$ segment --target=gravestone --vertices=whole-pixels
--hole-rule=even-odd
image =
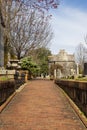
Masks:
[[[84,75],[87,75],[87,63],[84,63]]]
[[[83,75],[86,76],[87,76],[87,55],[85,53],[84,60],[84,68]]]

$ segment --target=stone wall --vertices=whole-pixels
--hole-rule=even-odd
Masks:
[[[14,93],[16,89],[17,89],[23,84],[26,82],[26,76],[27,72],[23,71],[19,72],[16,71],[15,73],[15,70],[4,70],[0,71],[0,77],[6,76],[4,77],[8,76],[9,77],[10,75],[10,80],[8,79],[5,81],[0,81],[0,104],[1,106],[3,102],[4,103],[10,95]]]
[[[1,69],[0,72],[0,77],[5,77],[6,76],[10,79],[14,79],[14,75],[16,72],[16,70],[11,70]]]
[[[5,81],[1,82],[0,80],[0,104],[1,106],[3,102],[5,102],[10,95],[15,92],[15,81]]]
[[[87,117],[87,82],[72,81],[64,80],[56,80],[55,83],[65,91],[69,96],[77,105],[84,113]]]

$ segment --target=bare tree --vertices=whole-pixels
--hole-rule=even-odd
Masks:
[[[42,41],[43,43],[45,43],[45,44],[48,43],[48,41],[50,40],[50,37],[51,35],[48,35],[49,29],[51,27],[49,25],[47,25],[48,23],[45,21],[46,23],[41,26],[40,14],[38,19],[38,16],[36,16],[38,20],[38,22],[36,22],[35,18],[33,22],[35,25],[32,24],[32,18],[31,17],[33,17],[34,14],[31,15],[31,10],[38,10],[38,12],[40,12],[38,13],[39,14],[39,13],[42,13],[43,14],[45,13],[45,11],[49,10],[50,8],[57,8],[58,5],[58,1],[57,0],[26,0],[24,1],[24,0],[0,0],[0,4],[1,4],[1,11],[2,11],[3,17],[4,18],[5,24],[7,26],[5,27],[5,31],[4,30],[5,58],[4,58],[6,61],[5,62],[7,62],[8,59],[7,59],[7,54],[8,54],[9,48],[10,46],[11,45],[11,48],[12,46],[15,45],[15,42],[17,46],[17,43],[19,44],[20,41],[22,42],[20,45],[22,44],[22,47],[24,47],[24,50],[22,49],[22,52],[19,53],[22,53],[24,55],[23,53],[27,54],[28,49],[32,47],[35,47],[35,45],[37,44],[38,41],[38,44],[41,44],[41,42],[40,41]],[[15,50],[16,55],[17,54],[18,58],[21,57],[19,55],[21,55],[21,54],[17,54],[17,51],[18,49],[15,48],[18,48],[16,46],[14,47],[15,49],[12,49]],[[33,35],[31,37],[30,34],[32,34],[30,33],[31,32],[33,31]],[[14,26],[14,29],[12,28],[12,25]],[[31,31],[32,26],[33,26],[33,28],[32,31]],[[25,43],[28,43],[24,46]],[[39,29],[41,30],[38,32]],[[27,16],[24,18],[24,16]],[[33,25],[30,27],[30,25]],[[44,34],[47,34],[47,35],[44,35]],[[36,13],[35,15],[38,14]],[[36,23],[38,23],[37,25]],[[41,28],[43,28],[42,30]],[[19,33],[21,34],[19,35]],[[27,36],[29,34],[29,36]],[[23,37],[23,35],[25,36]],[[16,38],[18,38],[17,40]],[[16,43],[16,41],[18,42]],[[19,49],[20,51],[21,49]],[[46,17],[44,18],[45,19]],[[31,18],[31,21],[30,21]],[[34,34],[35,31],[35,34]],[[43,37],[42,34],[43,34]],[[19,40],[19,43],[18,40]],[[44,20],[43,21],[44,22]],[[14,36],[13,35],[14,34]],[[30,38],[30,40],[29,39]],[[11,44],[12,43],[12,45]]]
[[[81,43],[77,46],[76,51],[76,56],[75,54],[76,58],[76,62],[79,64],[80,70],[81,74],[82,73],[84,68],[84,62],[85,58],[84,60],[85,56],[86,52],[85,54],[86,51],[84,50],[86,50],[83,44]]]
[[[87,44],[87,33],[84,38],[85,43]]]
[[[48,18],[43,15],[45,14],[41,14],[35,10],[31,10],[28,16],[17,16],[15,20],[14,21],[13,23],[12,21],[11,28],[11,34],[10,32],[11,38],[11,46],[14,51],[14,52],[17,56],[18,60],[19,58],[20,60],[21,56],[23,57],[27,55],[28,55],[30,50],[35,49],[42,46],[47,46],[47,45],[50,41],[52,38],[53,33],[52,33]]]
[[[4,56],[4,62],[6,66],[8,59],[8,54],[10,42],[10,37],[11,39],[10,34],[10,25],[13,19],[16,17],[17,13],[18,11],[19,13],[20,4],[19,6],[18,2],[15,2],[15,3],[11,0],[0,0],[1,11],[4,21],[5,25],[4,34],[4,53],[5,51]]]

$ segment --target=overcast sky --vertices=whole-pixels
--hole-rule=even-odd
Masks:
[[[84,43],[84,38],[87,33],[87,0],[60,0],[60,4],[57,10],[53,11],[52,14],[53,14],[51,22],[53,31],[54,33],[54,37],[52,41],[52,44],[50,48],[53,54],[57,54],[58,53],[60,49],[64,49],[69,53],[74,53],[77,45],[80,43]]]

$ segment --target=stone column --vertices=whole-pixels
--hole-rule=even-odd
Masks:
[[[77,62],[76,66],[77,64],[77,69],[76,72],[78,76],[79,74],[79,66]]]
[[[54,79],[58,78],[57,77],[57,73],[55,68],[54,70]]]
[[[62,76],[61,70],[59,69],[57,69],[57,78],[61,78]]]

